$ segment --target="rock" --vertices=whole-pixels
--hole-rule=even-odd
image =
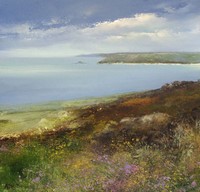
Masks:
[[[145,116],[135,118],[131,117],[127,117],[122,119],[120,122],[123,126],[123,124],[126,125],[132,125],[132,126],[137,128],[138,127],[142,127],[140,128],[153,125],[157,126],[165,123],[169,121],[170,116],[168,114],[162,113],[155,113],[148,115],[143,115]]]
[[[152,123],[161,124],[167,122],[168,122],[169,118],[169,115],[164,113],[154,113],[152,114],[143,116],[140,118],[140,122],[145,125],[146,124]]]
[[[174,88],[179,88],[184,87],[192,83],[195,83],[192,81],[175,81],[171,83],[168,83],[162,86],[161,89],[164,90],[168,90]]]
[[[146,142],[157,142],[157,140],[160,140],[163,135],[168,134],[170,130],[171,117],[167,114],[163,113],[151,113],[153,114],[146,115],[139,117],[126,117],[122,119],[121,120],[118,125],[116,124],[110,125],[105,127],[102,131],[97,134],[96,134],[94,138],[99,142],[108,145],[113,140],[117,140],[118,142],[127,141],[132,141],[137,138],[141,141],[142,140]]]
[[[152,113],[154,114],[145,115],[140,117],[134,118],[123,118],[120,122],[120,127],[119,129],[120,131],[118,135],[123,135],[122,139],[131,140],[135,138],[140,138],[138,139],[149,143],[154,142],[160,141],[161,139],[164,135],[168,135],[169,132],[170,134],[171,124],[171,118],[168,114],[162,113]]]
[[[126,117],[122,119],[121,119],[120,123],[129,123],[134,122],[136,118],[130,117]]]

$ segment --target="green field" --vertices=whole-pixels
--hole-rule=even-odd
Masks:
[[[37,132],[45,131],[54,129],[59,123],[63,120],[71,119],[73,115],[70,113],[74,109],[94,104],[103,103],[109,102],[117,99],[118,96],[111,96],[113,97],[99,98],[92,98],[85,100],[63,101],[44,103],[32,105],[15,106],[9,107],[1,107],[0,114],[0,137],[15,136],[22,134],[20,133],[32,132],[36,133]]]

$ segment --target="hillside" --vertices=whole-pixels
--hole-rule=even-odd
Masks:
[[[166,53],[168,52],[164,53],[119,53],[103,54],[100,55],[104,57],[105,58],[98,62],[102,64],[105,63],[149,63],[153,64],[158,63],[185,64],[195,64],[200,63],[200,53],[181,53],[176,52],[172,53]]]
[[[165,85],[159,89],[140,93],[132,93],[115,97],[114,99],[104,100],[96,102],[89,102],[83,105],[64,105],[61,110],[53,111],[54,117],[49,116],[40,123],[40,132],[30,130],[18,135],[6,137],[1,137],[0,144],[0,191],[64,191],[68,192],[89,191],[121,191],[134,192],[173,191],[177,192],[184,191],[200,191],[200,82],[173,82],[175,83]],[[12,123],[6,119],[1,119],[1,124]]]

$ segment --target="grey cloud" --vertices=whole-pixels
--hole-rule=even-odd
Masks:
[[[77,25],[90,24],[103,21],[110,20],[114,20],[125,17],[129,17],[138,13],[149,13],[149,12],[167,16],[179,17],[180,15],[185,17],[189,14],[199,14],[200,6],[199,0],[188,0],[190,1],[182,0],[177,1],[171,0],[166,1],[164,0],[122,0],[83,0],[28,0],[0,0],[0,24],[11,23],[20,23],[29,22],[34,24],[36,23],[38,24],[45,21],[48,22],[53,18],[57,18],[61,20],[65,20],[70,21],[70,24]]]
[[[171,20],[171,19],[159,16],[153,13],[149,13],[147,14],[138,14],[129,18],[123,18],[113,21],[109,21],[98,23],[92,26],[83,27],[71,26],[68,25],[56,28],[40,29],[32,28],[31,24],[17,25],[12,25],[6,28],[0,29],[5,32],[10,33],[16,31],[18,36],[17,41],[12,41],[12,38],[8,37],[3,39],[3,43],[1,43],[0,48],[5,50],[7,55],[13,56],[23,56],[24,53],[27,56],[36,56],[44,54],[43,56],[67,56],[68,53],[73,54],[79,54],[99,52],[135,51],[200,51],[199,41],[200,43],[200,23],[199,25],[200,15],[193,18],[188,18],[184,21],[176,20]],[[54,21],[51,23],[56,23],[60,21]],[[5,46],[6,43],[7,49]]]
[[[24,52],[27,55],[38,54],[48,56],[48,54],[59,56],[65,56],[68,52],[71,54],[98,52],[133,51],[197,51],[200,49],[199,45],[200,25],[200,4],[198,0],[181,0],[177,1],[171,0],[122,0],[55,0],[0,0],[0,56],[4,55],[8,55],[22,56]],[[144,20],[146,15],[147,22]]]

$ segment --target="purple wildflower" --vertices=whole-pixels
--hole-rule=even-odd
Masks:
[[[165,176],[164,176],[160,179],[163,181],[168,181],[172,178]]]
[[[194,188],[197,186],[196,180],[195,182],[194,180],[191,184],[191,187]]]
[[[110,164],[111,163],[108,155],[104,155],[102,156],[98,156],[97,160],[100,162],[105,163],[106,163]]]
[[[113,191],[111,192],[116,192],[121,191],[124,187],[124,180],[118,180],[120,179],[114,180],[116,179],[111,179],[107,181],[106,184],[106,191],[108,192]]]
[[[164,189],[165,188],[167,183],[169,182],[171,178],[167,176],[163,176],[158,179],[158,184],[156,186],[160,188],[160,187]]]
[[[138,172],[139,171],[139,167],[136,165],[132,164],[130,165],[129,164],[125,165],[125,167],[123,169],[126,175],[134,174]]]

